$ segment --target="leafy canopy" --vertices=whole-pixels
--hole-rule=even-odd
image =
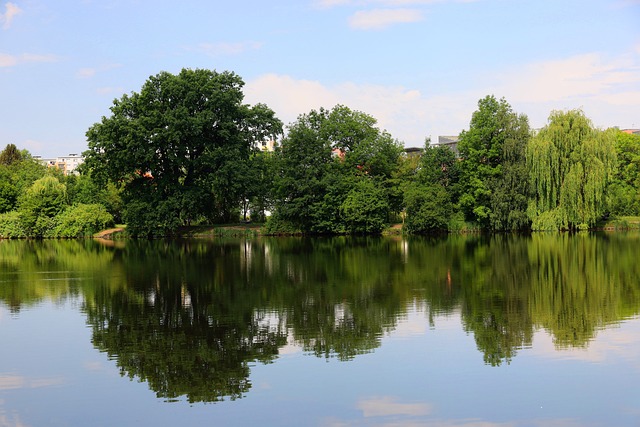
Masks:
[[[87,133],[89,150],[85,154],[87,165],[97,179],[109,180],[123,185],[124,217],[134,235],[171,234],[179,226],[201,218],[229,221],[239,210],[244,181],[239,171],[256,143],[281,133],[282,125],[269,108],[262,104],[251,106],[243,104],[242,79],[232,72],[219,72],[201,69],[183,69],[177,76],[165,71],[149,78],[139,91],[114,100],[110,116],[91,126]]]

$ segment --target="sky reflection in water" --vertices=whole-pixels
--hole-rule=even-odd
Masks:
[[[147,353],[130,348],[129,340],[146,338],[148,342],[163,331],[155,323],[158,304],[166,304],[174,278],[160,274],[147,279],[159,293],[153,299],[144,280],[157,265],[123,264],[120,254],[103,260],[100,250],[90,255],[91,263],[110,268],[109,280],[86,267],[69,269],[70,260],[45,265],[52,278],[70,280],[39,281],[33,277],[43,276],[26,267],[17,276],[5,265],[0,274],[0,343],[0,427],[75,425],[194,425],[445,426],[632,426],[640,424],[640,323],[637,300],[627,298],[623,306],[634,315],[602,319],[600,311],[570,314],[599,326],[591,333],[576,329],[577,340],[571,345],[566,320],[531,311],[508,317],[507,309],[541,303],[546,297],[523,286],[482,287],[498,277],[495,267],[473,273],[474,285],[460,284],[466,273],[453,270],[450,290],[446,272],[432,282],[426,276],[404,277],[388,287],[388,277],[398,277],[398,270],[385,276],[386,268],[367,266],[368,274],[343,270],[364,254],[346,245],[338,249],[350,262],[333,273],[330,267],[322,271],[316,258],[314,274],[298,282],[241,291],[236,283],[236,267],[217,271],[215,251],[206,253],[211,266],[225,281],[214,283],[219,295],[235,289],[241,297],[263,291],[273,308],[244,306],[232,294],[211,301],[196,288],[178,294],[177,323],[167,324],[169,344],[190,345],[182,336],[198,313],[209,313],[208,323],[219,322],[213,330],[193,330],[212,352],[217,343],[246,344],[252,351],[246,359],[227,358],[225,351],[242,351],[236,347],[202,356],[203,363],[225,362],[216,366],[228,381],[247,380],[236,400],[223,395],[218,403],[191,402],[183,395],[172,397],[157,389],[162,380],[140,380],[146,365],[172,372],[172,355],[162,343],[148,349],[165,353]],[[609,266],[613,273],[626,273],[623,285],[614,283],[613,289],[638,290],[637,271],[622,265],[619,269]],[[360,277],[356,291],[341,283],[334,298],[330,281],[333,276]],[[602,267],[602,260],[622,257],[585,242],[594,263]],[[253,325],[247,341],[229,309],[233,307]],[[295,269],[296,256],[270,252],[289,268],[287,275],[295,277],[303,273]],[[477,252],[504,251],[494,242],[474,248],[474,266],[479,264]],[[298,303],[323,320],[319,323],[299,318]],[[439,260],[455,267],[460,253],[470,254],[466,247]],[[617,303],[609,290],[606,297],[586,297],[587,303]],[[245,259],[230,246],[223,249],[228,262]],[[180,277],[190,277],[191,266],[173,264]],[[529,243],[528,260],[545,258]],[[582,280],[609,275],[600,267],[595,276],[583,272]],[[437,247],[436,253],[455,252],[448,244]],[[239,338],[232,341],[218,341],[218,333]],[[267,357],[272,343],[276,343],[277,356]],[[393,259],[392,250],[385,245],[380,251]],[[541,286],[538,276],[529,275],[529,282]],[[327,255],[327,266],[336,265],[336,258]],[[240,275],[246,283],[260,276]],[[112,329],[106,326],[119,321],[118,332]],[[381,261],[373,247],[373,258],[378,265]],[[285,296],[292,289],[296,289],[296,298]],[[480,293],[489,294],[474,302],[473,297]],[[506,335],[513,347],[504,349]],[[207,300],[206,311],[196,305]],[[360,347],[343,349],[354,341]],[[275,261],[270,268],[275,272],[280,268]],[[9,281],[17,287],[7,291]],[[134,336],[122,331],[133,328]]]

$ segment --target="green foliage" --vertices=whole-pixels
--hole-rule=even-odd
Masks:
[[[16,206],[18,196],[18,192],[16,186],[12,181],[12,177],[10,172],[8,168],[0,166],[0,213],[4,213],[13,210]]]
[[[499,100],[492,96],[488,96],[478,101],[478,109],[473,114],[468,131],[463,131],[460,135],[458,146],[461,158],[460,171],[461,192],[458,203],[467,220],[477,222],[483,229],[519,229],[527,222],[522,220],[526,209],[526,175],[522,173],[524,162],[524,148],[529,137],[529,126],[527,116],[515,114],[504,98]]]
[[[55,225],[54,217],[62,211],[67,205],[67,201],[66,186],[53,176],[46,176],[37,180],[33,184],[20,198],[18,211],[21,225],[25,229],[28,236],[39,237],[45,237],[50,235]]]
[[[610,184],[607,190],[607,198],[611,214],[616,215],[640,215],[640,136],[617,131],[615,137],[615,143],[618,162],[618,166],[617,171]]]
[[[457,192],[457,186],[459,182],[460,166],[455,154],[449,147],[443,146],[436,146],[426,145],[424,152],[420,159],[418,178],[421,183],[439,184],[445,188],[454,197]]]
[[[351,233],[380,233],[385,227],[389,213],[389,209],[384,192],[372,179],[361,179],[347,195],[341,207],[342,218],[346,225],[347,231]]]
[[[99,182],[108,180],[123,186],[123,219],[127,221],[129,233],[133,236],[172,233],[180,226],[203,217],[213,220],[231,221],[238,215],[246,183],[242,174],[254,143],[281,133],[282,123],[274,117],[273,111],[261,104],[250,106],[243,104],[242,79],[234,73],[184,69],[177,75],[164,72],[148,78],[140,92],[123,96],[112,103],[111,116],[92,126],[87,133],[89,149],[85,154],[86,167]]]
[[[615,172],[616,156],[613,131],[601,131],[594,128],[590,120],[579,109],[566,112],[555,111],[550,115],[549,124],[533,137],[527,147],[527,160],[532,194],[527,211],[528,216],[532,221],[534,230],[542,226],[547,229],[553,225],[553,230],[576,229],[581,223],[592,227],[607,211],[605,191]]]
[[[412,234],[429,233],[447,231],[450,218],[452,214],[452,206],[448,194],[443,186],[439,184],[423,185],[415,184],[406,188],[404,205],[406,209],[406,217],[404,226],[406,231]]]
[[[375,231],[379,228],[379,211],[384,206],[390,206],[389,200],[394,196],[393,181],[403,149],[389,134],[374,127],[376,120],[369,115],[338,105],[330,111],[322,109],[301,115],[289,128],[288,134],[277,154],[276,163],[278,174],[274,181],[275,212],[278,222],[306,233],[340,233],[348,231],[354,232],[368,226],[362,224],[375,224]],[[381,199],[367,214],[371,217],[364,218],[353,210],[368,193],[370,184],[362,182],[374,179],[376,183],[377,193]],[[349,217],[347,221],[343,216],[346,212]]]
[[[69,238],[90,236],[98,232],[114,225],[113,216],[107,212],[104,206],[97,204],[76,204],[68,208],[56,217],[56,226],[52,232],[52,236]]]
[[[501,175],[490,181],[491,193],[490,199],[491,209],[490,217],[491,229],[505,231],[524,230],[529,228],[530,222],[526,212],[529,198],[529,178],[526,161],[526,148],[530,135],[530,131],[527,117],[523,115],[511,115],[508,124],[509,128],[505,131],[506,137],[502,145],[502,154]]]
[[[2,152],[0,152],[0,165],[10,166],[15,163],[21,162],[23,159],[23,155],[14,144],[8,144]]]
[[[18,211],[10,211],[12,212],[0,213],[0,238],[23,238],[28,237],[27,230],[25,230],[20,219],[20,215]]]

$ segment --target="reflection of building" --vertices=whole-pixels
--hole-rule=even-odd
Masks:
[[[455,154],[457,158],[459,156],[459,152],[457,146],[457,144],[459,140],[458,136],[438,136],[438,142],[431,145],[436,146],[442,146],[450,148]]]
[[[83,158],[81,155],[72,153],[67,156],[63,156],[55,158],[43,158],[39,156],[34,156],[34,158],[42,164],[49,167],[54,167],[62,171],[64,175],[67,175],[75,173],[78,166],[83,163]]]

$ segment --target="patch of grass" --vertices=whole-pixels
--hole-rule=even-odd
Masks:
[[[217,237],[255,237],[261,235],[261,230],[262,224],[246,223],[239,223],[237,224],[211,225],[207,226],[203,225],[198,226],[182,227],[177,233],[182,237],[206,238]]]
[[[611,230],[640,230],[640,216],[622,216],[620,217],[609,218],[608,220],[600,222],[596,225],[598,229]]]

